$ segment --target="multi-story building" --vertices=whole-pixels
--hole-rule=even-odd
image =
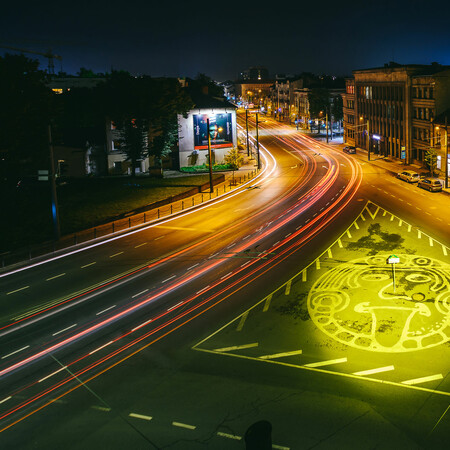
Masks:
[[[347,80],[347,89],[344,95],[344,135],[347,142],[385,156],[395,159],[403,160],[407,163],[423,163],[427,152],[433,145],[433,120],[450,106],[450,68],[434,63],[430,65],[404,65],[390,63],[380,68],[353,70],[354,80]]]

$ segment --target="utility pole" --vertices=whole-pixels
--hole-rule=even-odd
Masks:
[[[261,166],[260,165],[260,157],[259,142],[258,121],[258,112],[256,112],[256,135],[257,153],[257,169],[259,170]]]
[[[54,237],[55,241],[59,241],[60,237],[60,233],[59,214],[57,197],[56,182],[55,178],[54,155],[52,137],[51,126],[49,123],[48,128],[49,154],[50,160],[50,178],[51,184],[52,206],[52,219],[53,223]]]
[[[370,161],[370,135],[369,124],[369,120],[367,120],[367,140],[368,156],[368,161]]]
[[[208,147],[209,167],[209,171],[210,187],[210,191],[212,194],[214,190],[213,187],[212,168],[212,156],[211,145],[210,126],[210,122],[208,117],[207,120],[207,129],[208,143]]]
[[[247,154],[248,158],[250,156],[249,139],[248,121],[248,109],[245,110],[246,114],[246,136],[247,150]]]
[[[446,151],[445,152],[446,157],[445,158],[445,188],[448,188],[449,165],[449,161],[448,159],[449,155],[448,148],[448,132],[447,115],[445,118],[445,139],[444,143]]]
[[[326,139],[327,145],[329,141],[328,138],[328,107],[326,107]]]

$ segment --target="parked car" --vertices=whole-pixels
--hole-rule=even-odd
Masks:
[[[418,182],[420,179],[420,175],[417,173],[413,171],[409,170],[405,170],[405,171],[400,172],[397,174],[397,178],[406,181],[410,183]]]
[[[352,154],[356,154],[356,148],[353,146],[347,146],[343,148],[343,151],[346,153]]]
[[[429,190],[431,192],[435,192],[442,191],[443,185],[442,187],[442,183],[439,180],[431,178],[423,178],[425,179],[421,179],[418,183],[418,187]]]

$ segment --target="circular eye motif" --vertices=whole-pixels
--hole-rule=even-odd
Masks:
[[[432,280],[433,279],[429,276],[423,273],[413,273],[405,276],[405,279],[408,281],[415,283],[422,283],[431,282]]]

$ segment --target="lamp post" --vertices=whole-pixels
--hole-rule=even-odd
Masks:
[[[213,188],[212,169],[212,159],[211,142],[210,129],[210,125],[209,116],[207,119],[207,128],[208,144],[208,148],[209,166],[209,170],[210,188],[210,192],[213,193]]]
[[[248,109],[245,110],[246,114],[246,134],[247,152],[247,156],[250,156],[249,143],[249,139],[248,122]]]
[[[256,112],[256,135],[257,153],[257,165],[258,171],[260,168],[260,160],[259,141],[258,122],[258,112]]]

